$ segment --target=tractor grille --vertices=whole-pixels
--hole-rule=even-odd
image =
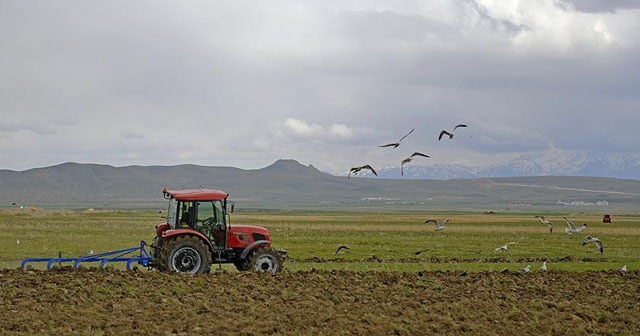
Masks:
[[[252,233],[252,237],[254,241],[265,240],[267,240],[265,235],[258,233]]]

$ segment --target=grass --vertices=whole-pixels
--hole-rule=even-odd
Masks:
[[[547,260],[551,269],[578,271],[615,269],[623,265],[631,269],[640,269],[640,217],[626,214],[613,215],[613,224],[603,224],[599,213],[562,213],[546,214],[547,218],[555,223],[555,230],[552,234],[529,213],[515,212],[486,215],[479,212],[386,212],[291,211],[287,212],[266,212],[236,213],[232,215],[232,225],[236,223],[259,225],[269,228],[274,246],[286,249],[290,258],[285,267],[290,271],[315,269],[324,270],[345,269],[355,271],[379,270],[404,272],[453,270],[482,271],[518,270],[528,264],[537,270],[543,260]],[[25,257],[54,257],[61,253],[65,256],[85,255],[88,251],[101,252],[139,245],[141,239],[150,242],[154,234],[154,227],[162,221],[156,211],[120,211],[114,210],[76,211],[26,209],[0,210],[0,243],[3,247],[0,257],[0,268],[16,268]],[[568,217],[577,223],[588,222],[589,226],[583,235],[568,235],[564,233],[564,221],[561,217]],[[581,239],[588,234],[604,240],[605,254],[600,254],[594,245],[581,246]],[[433,225],[423,223],[426,218],[450,219],[444,231],[435,232]],[[517,242],[506,251],[495,252],[494,248],[511,241]],[[335,249],[343,243],[351,248],[334,256]],[[233,270],[233,266],[224,265],[222,269]],[[426,250],[421,255],[414,255],[417,250]]]

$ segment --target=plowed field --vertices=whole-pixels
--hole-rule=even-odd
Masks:
[[[405,335],[428,334],[517,335],[640,335],[640,283],[637,272],[591,272],[537,271],[525,274],[510,272],[478,272],[463,276],[458,272],[388,272],[302,271],[274,274],[241,273],[221,271],[195,276],[139,271],[65,269],[48,271],[0,270],[0,334],[5,335],[267,335]]]

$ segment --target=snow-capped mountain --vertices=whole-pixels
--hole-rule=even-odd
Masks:
[[[604,154],[589,152],[551,150],[544,152],[536,152],[524,154],[504,163],[483,167],[469,167],[452,164],[436,164],[428,166],[404,166],[404,176],[400,176],[400,167],[389,167],[380,169],[378,173],[380,177],[391,178],[434,179],[444,179],[490,177],[539,176],[589,176],[634,179],[640,179],[640,153],[622,153]]]

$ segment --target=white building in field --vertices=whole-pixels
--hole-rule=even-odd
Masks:
[[[593,202],[589,202],[578,200],[574,200],[570,201],[560,201],[556,202],[556,205],[569,206],[589,206],[604,207],[609,206],[609,202],[606,200],[600,200]]]

